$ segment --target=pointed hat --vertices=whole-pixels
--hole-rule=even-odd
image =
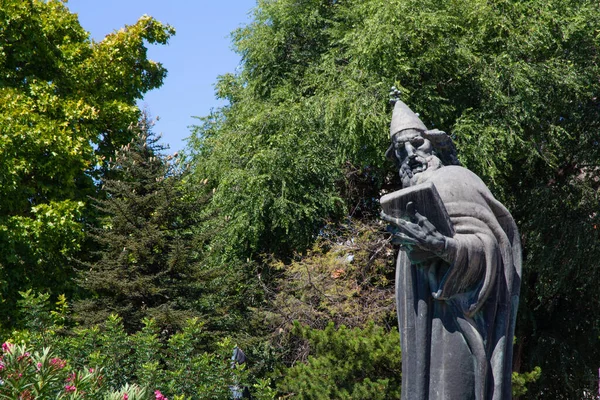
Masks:
[[[395,134],[401,131],[409,129],[414,129],[423,132],[427,130],[427,128],[419,118],[405,103],[400,100],[396,100],[392,116],[392,120],[390,126],[390,139]]]

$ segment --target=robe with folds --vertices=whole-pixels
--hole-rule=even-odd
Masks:
[[[434,184],[444,204],[454,228],[454,237],[446,239],[446,247],[442,255],[417,264],[412,264],[406,251],[400,251],[397,261],[396,280],[396,292],[402,351],[402,400],[511,400],[512,348],[521,274],[521,246],[516,224],[507,209],[493,197],[483,182],[471,171],[459,166],[447,166],[423,175],[425,180]]]

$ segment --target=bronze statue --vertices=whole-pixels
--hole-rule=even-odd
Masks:
[[[505,207],[495,199],[480,178],[459,164],[451,138],[440,130],[428,130],[421,120],[399,99],[395,104],[390,130],[392,144],[386,155],[396,160],[404,189],[382,197],[382,218],[390,224],[394,242],[401,245],[396,268],[396,294],[402,350],[402,400],[511,400],[512,348],[521,276],[521,245],[515,221]]]

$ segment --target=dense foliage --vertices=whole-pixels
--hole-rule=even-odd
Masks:
[[[92,237],[97,244],[96,261],[85,264],[81,270],[80,285],[92,294],[90,298],[78,302],[77,308],[81,317],[93,323],[101,322],[111,314],[117,314],[123,318],[128,329],[132,331],[140,328],[142,319],[151,317],[157,320],[163,329],[177,328],[182,321],[192,316],[191,310],[194,300],[201,296],[199,273],[196,269],[199,250],[195,248],[201,242],[194,239],[192,228],[200,222],[201,199],[190,199],[191,195],[182,185],[182,176],[172,158],[164,154],[164,150],[152,132],[149,119],[145,118],[134,129],[137,133],[128,144],[115,151],[108,164],[111,177],[103,180],[103,190],[107,194],[106,198],[96,200],[95,204],[102,216],[102,225],[92,230]]]
[[[394,275],[394,250],[391,243],[381,233],[381,224],[366,225],[357,221],[344,224],[338,224],[325,227],[313,247],[302,256],[297,256],[287,264],[275,259],[269,261],[269,268],[277,274],[277,284],[267,305],[265,321],[269,326],[269,332],[290,332],[295,322],[316,329],[325,329],[331,321],[337,326],[352,328],[364,327],[374,322],[381,326],[396,326],[395,298],[393,281]],[[296,358],[292,354],[291,361]]]
[[[165,44],[175,30],[145,15],[136,23],[110,35],[100,42],[92,42],[75,15],[69,12],[64,2],[57,0],[0,0],[0,161],[0,277],[0,325],[14,325],[13,311],[18,291],[33,287],[52,291],[56,294],[72,290],[72,258],[83,247],[83,221],[86,216],[87,196],[94,194],[94,179],[100,179],[104,171],[104,157],[113,153],[115,148],[130,141],[132,132],[126,128],[138,119],[139,111],[135,103],[146,92],[161,85],[166,71],[160,64],[146,59],[146,43]]]
[[[147,43],[165,44],[175,30],[147,16],[97,42],[92,41],[62,0],[0,0],[0,334],[16,345],[0,365],[22,368],[28,383],[14,379],[0,388],[25,397],[23,384],[35,383],[54,357],[67,362],[47,383],[52,398],[77,396],[63,384],[66,372],[81,371],[92,389],[100,373],[106,383],[98,396],[114,398],[153,396],[148,390],[162,390],[166,395],[228,397],[232,374],[227,361],[233,343],[225,338],[232,334],[253,361],[252,374],[272,376],[281,395],[350,398],[398,397],[400,377],[400,357],[393,311],[393,250],[377,221],[379,195],[400,186],[394,166],[384,159],[390,116],[388,92],[393,85],[430,128],[444,129],[454,137],[461,162],[481,176],[495,194],[512,211],[521,231],[525,260],[515,351],[514,393],[525,398],[578,399],[591,390],[600,351],[599,271],[598,216],[600,93],[600,12],[598,4],[587,0],[259,0],[251,23],[233,33],[233,45],[242,57],[240,72],[219,77],[216,94],[229,103],[203,119],[193,132],[181,164],[164,154],[135,103],[146,91],[160,86],[167,71],[146,57]],[[76,327],[66,322],[67,301],[76,300]],[[273,397],[265,380],[254,392]],[[59,310],[48,310],[49,298],[59,300]]]
[[[241,72],[220,77],[216,93],[231,103],[200,124],[190,145],[198,179],[208,178],[216,193],[212,203],[231,219],[227,230],[233,249],[247,256],[274,253],[286,262],[294,251],[302,253],[321,232],[324,222],[344,214],[369,220],[376,212],[379,193],[394,187],[393,167],[384,162],[389,120],[388,93],[391,86],[399,87],[404,101],[419,113],[427,126],[446,130],[455,138],[461,162],[481,176],[497,196],[512,211],[522,232],[525,260],[514,367],[520,371],[530,371],[539,364],[543,370],[537,389],[528,391],[528,397],[576,398],[592,384],[591,378],[599,352],[598,270],[594,264],[600,257],[600,248],[597,244],[598,128],[600,120],[598,67],[600,16],[598,4],[590,1],[534,0],[455,1],[369,0],[364,1],[294,0],[259,0],[253,22],[233,33],[234,44],[244,60]]]
[[[188,175],[176,156],[168,155],[152,131],[152,123],[145,113],[139,124],[130,128],[136,133],[129,143],[116,150],[107,165],[108,176],[102,181],[102,190],[106,196],[92,202],[99,214],[100,226],[90,227],[89,237],[95,244],[96,252],[87,255],[88,261],[82,261],[78,281],[80,287],[86,290],[88,295],[75,303],[77,319],[87,325],[100,323],[113,313],[122,317],[128,332],[140,330],[143,318],[153,318],[165,334],[180,329],[187,318],[202,316],[208,330],[230,333],[244,329],[243,318],[252,302],[249,297],[255,292],[251,283],[243,284],[243,270],[235,271],[236,262],[229,266],[222,264],[218,245],[210,238],[223,228],[214,222],[215,213],[204,209],[212,194],[203,183],[198,188],[185,183]]]
[[[87,328],[78,328],[65,335],[64,324],[68,317],[68,310],[61,301],[54,310],[48,303],[48,296],[23,293],[21,304],[24,319],[37,329],[13,331],[0,353],[0,397],[10,399],[128,399],[156,399],[168,397],[174,399],[231,399],[231,385],[251,386],[254,399],[273,399],[273,390],[268,388],[268,381],[255,379],[245,367],[231,369],[230,357],[234,346],[230,338],[221,338],[217,351],[209,353],[202,350],[204,338],[202,323],[199,319],[188,319],[182,329],[166,338],[153,319],[145,319],[141,330],[132,335],[126,333],[122,318],[111,314],[103,324]]]
[[[398,345],[399,337],[397,332],[387,332],[382,328],[370,324],[364,329],[357,328],[349,329],[342,325],[337,331],[332,322],[323,330],[303,328],[298,322],[295,327],[295,334],[309,341],[311,348],[311,353],[306,363],[299,363],[286,371],[284,379],[279,386],[280,390],[302,400],[335,399],[375,400],[396,399],[400,398],[401,378],[401,353]]]

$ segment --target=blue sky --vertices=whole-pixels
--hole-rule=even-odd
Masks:
[[[69,0],[67,5],[72,12],[77,13],[82,27],[90,32],[92,38],[99,41],[107,34],[136,22],[140,16],[147,14],[173,26],[177,32],[167,46],[150,46],[149,51],[149,58],[161,62],[170,71],[162,87],[147,93],[140,106],[147,107],[153,117],[160,117],[153,131],[163,134],[163,142],[169,145],[172,153],[181,149],[186,145],[183,139],[190,134],[189,126],[197,123],[193,116],[206,116],[210,110],[221,105],[214,97],[214,86],[217,76],[229,72],[234,72],[239,65],[240,57],[231,50],[230,32],[250,22],[250,12],[256,4],[256,0],[86,0]]]

